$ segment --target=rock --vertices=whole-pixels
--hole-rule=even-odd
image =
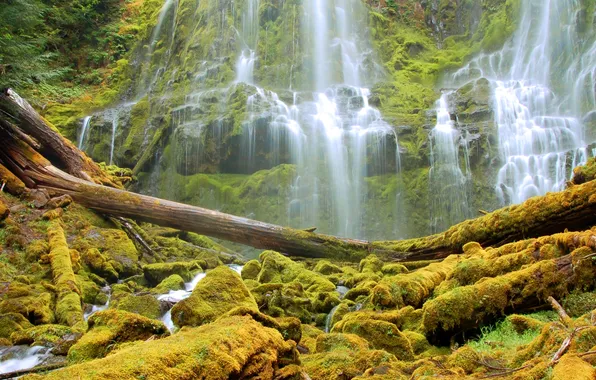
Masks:
[[[170,292],[168,291],[184,289],[185,285],[185,281],[179,274],[174,274],[169,276],[159,283],[152,291],[156,294],[164,294]]]
[[[313,270],[318,273],[320,273],[324,275],[330,275],[336,273],[343,273],[342,269],[338,266],[333,264],[327,260],[321,260],[317,262],[317,264]]]
[[[4,298],[0,303],[0,314],[11,313],[16,313],[20,314],[34,324],[48,324],[55,322],[54,305],[54,295],[46,290],[42,285],[35,284],[31,285],[26,285],[16,282],[12,282],[2,291]]]
[[[68,358],[70,362],[76,362],[103,357],[112,350],[114,349],[117,344],[139,340],[145,340],[153,336],[160,338],[169,335],[169,331],[162,322],[154,320],[135,314],[124,311],[109,309],[110,310],[100,311],[94,314],[89,318],[88,323],[89,329],[77,343],[71,347],[68,353]]]
[[[315,352],[318,353],[329,352],[340,349],[346,349],[356,351],[369,350],[369,345],[368,341],[355,334],[350,334],[332,333],[330,334],[322,334],[318,336],[317,335]]]
[[[233,316],[219,319],[215,322],[196,328],[183,329],[173,336],[162,339],[132,344],[125,346],[103,359],[73,365],[61,370],[54,371],[46,375],[46,379],[87,378],[115,378],[119,379],[160,378],[174,379],[179,378],[223,379],[232,378],[238,379],[256,377],[265,379],[280,378],[278,372],[286,366],[298,363],[298,355],[292,342],[286,342],[277,330],[265,327],[248,316]],[[69,354],[79,345],[80,341]]]
[[[242,279],[247,280],[247,279],[252,280],[256,280],[261,270],[261,264],[256,260],[250,260],[244,265],[242,269],[241,274]]]
[[[384,264],[376,255],[370,255],[363,259],[362,259],[359,265],[359,269],[361,273],[376,273],[380,272]]]
[[[404,273],[408,273],[409,271],[404,265],[395,263],[393,264],[388,264],[382,266],[381,271],[385,276],[391,276]]]
[[[16,313],[8,313],[0,315],[0,338],[9,339],[14,332],[18,332],[33,327],[33,326],[23,315]]]
[[[48,193],[47,190],[43,189],[32,189],[27,192],[26,199],[36,208],[41,208],[45,206],[48,202],[50,198]]]
[[[56,197],[49,200],[48,204],[46,206],[49,208],[63,208],[69,206],[73,201],[70,195],[65,195],[57,197]]]
[[[157,298],[150,294],[146,294],[144,295],[128,295],[121,298],[116,302],[110,305],[119,310],[122,310],[141,315],[151,319],[155,319],[158,320],[162,314],[161,306]]]
[[[553,370],[552,375],[552,380],[591,380],[596,378],[596,369],[590,364],[575,355],[569,354],[565,354],[560,360]]]
[[[349,320],[342,324],[340,329],[337,324],[331,332],[339,332],[355,334],[367,340],[373,348],[382,349],[393,354],[400,360],[412,360],[414,356],[413,350],[410,342],[406,336],[397,328],[395,324],[386,321],[370,319],[365,319],[361,320]]]
[[[32,346],[43,346],[52,348],[52,353],[56,355],[66,355],[71,347],[79,340],[83,333],[73,332],[70,327],[59,325],[48,324],[33,327],[25,330],[14,332],[11,337],[13,344],[18,345],[26,344]]]
[[[157,285],[171,275],[176,274],[180,276],[185,281],[190,281],[194,273],[203,272],[201,267],[197,262],[193,261],[191,262],[180,262],[160,263],[150,264],[143,266],[143,274],[150,284]]]
[[[114,268],[112,259],[111,261],[105,256],[96,248],[90,248],[83,254],[82,259],[84,263],[88,266],[91,271],[100,276],[105,278],[111,282],[115,282],[118,278],[118,272]]]
[[[226,266],[221,266],[208,272],[205,277],[197,284],[192,293],[188,298],[181,301],[173,307],[171,313],[173,322],[179,327],[186,326],[197,326],[211,322],[225,313],[237,307],[246,307],[251,309],[258,310],[257,304],[254,298],[243,282],[238,273]]]
[[[97,248],[118,274],[118,277],[129,277],[141,273],[141,269],[139,265],[139,254],[135,246],[123,230],[107,228],[91,228],[85,231],[84,236],[88,244],[84,249],[77,247],[82,252],[90,248]]]

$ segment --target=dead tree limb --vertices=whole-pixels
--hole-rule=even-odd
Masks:
[[[5,89],[0,92],[0,116],[4,128],[5,124],[17,126],[19,131],[21,130],[38,142],[41,149],[40,152],[48,156],[53,156],[58,159],[60,167],[70,174],[76,177],[93,182],[98,182],[106,185],[115,186],[115,185],[96,164],[67,139],[60,135],[57,130],[37,113],[30,104],[11,89]]]

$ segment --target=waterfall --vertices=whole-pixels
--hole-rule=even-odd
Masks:
[[[365,179],[371,167],[375,174],[386,174],[391,166],[396,174],[399,165],[396,132],[383,120],[379,111],[369,105],[368,98],[371,92],[361,84],[371,82],[362,78],[362,63],[371,50],[365,38],[360,38],[358,26],[367,21],[356,16],[366,14],[364,6],[357,0],[309,0],[304,7],[303,35],[310,45],[310,64],[313,81],[311,90],[298,94],[294,92],[291,106],[280,100],[278,94],[255,86],[254,93],[247,98],[247,118],[243,124],[242,165],[249,174],[263,166],[262,157],[257,157],[257,146],[267,145],[270,158],[267,163],[269,167],[282,163],[282,151],[287,157],[285,161],[297,165],[298,177],[292,186],[291,199],[287,199],[289,224],[298,227],[321,226],[324,232],[363,238],[364,211],[362,205],[366,194]],[[248,40],[256,47],[256,37],[251,32],[259,20],[254,10],[255,0],[250,0],[242,20],[242,37],[244,41],[236,66],[236,81],[254,85],[253,70],[257,57]],[[395,162],[387,163],[386,156],[391,148],[395,149]],[[327,227],[318,225],[324,213],[332,220]],[[335,75],[334,62],[341,62],[341,75]],[[266,130],[265,142],[261,141],[262,129]]]
[[[92,116],[87,116],[83,119],[82,128],[78,143],[78,148],[82,150],[84,141],[85,135],[88,129]]]
[[[461,137],[459,131],[454,128],[454,122],[449,111],[448,99],[452,93],[446,91],[436,103],[437,122],[430,135],[430,154],[431,167],[429,173],[429,190],[431,201],[431,229],[433,233],[439,232],[471,216],[469,202],[469,191],[471,179],[471,173],[468,161],[465,159],[465,172],[461,169],[459,156]]]
[[[591,38],[584,37],[578,22],[582,4],[577,0],[530,0],[522,2],[520,25],[511,40],[507,42],[502,50],[488,54],[481,54],[449,78],[450,88],[481,77],[488,79],[493,89],[493,109],[499,144],[499,153],[502,164],[497,176],[495,188],[498,197],[503,204],[519,203],[533,196],[563,189],[573,167],[584,163],[587,158],[587,145],[583,121],[596,108],[594,84],[596,69],[596,47],[593,41],[593,30],[586,31]]]

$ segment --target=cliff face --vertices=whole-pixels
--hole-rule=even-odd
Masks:
[[[304,182],[315,176],[304,173],[293,155],[292,144],[283,134],[273,139],[271,126],[279,121],[279,103],[289,108],[297,103],[300,113],[312,102],[316,64],[311,47],[316,37],[304,31],[310,23],[304,16],[308,3],[280,1],[241,2],[217,1],[171,1],[164,2],[147,1],[140,4],[121,33],[134,33],[137,41],[126,56],[110,66],[110,73],[94,95],[66,105],[49,105],[44,115],[96,160],[134,169],[139,179],[137,190],[282,224],[301,224],[294,216],[316,213],[306,208],[324,210],[302,224],[313,223],[329,233],[343,233],[334,224],[334,201],[339,193],[324,179],[316,186],[333,194],[316,207],[306,205],[296,178]],[[357,31],[357,43],[372,49],[361,49],[362,85],[370,88],[367,102],[378,110],[395,135],[382,138],[382,149],[379,154],[367,139],[363,166],[365,173],[357,197],[364,206],[358,216],[358,235],[369,238],[418,236],[449,225],[448,221],[429,225],[432,196],[429,192],[430,131],[436,123],[435,103],[439,97],[444,75],[462,66],[468,58],[481,50],[499,49],[514,29],[519,1],[395,1],[367,4],[352,20]],[[497,204],[487,177],[494,177],[489,164],[497,158],[489,89],[484,82],[462,86],[449,97],[449,106],[460,135],[457,140],[461,165],[469,159],[471,179],[469,186],[470,210],[495,208]],[[363,98],[338,88],[333,94],[345,100],[345,112],[358,112]],[[250,81],[241,81],[238,77],[240,54],[251,60],[249,50],[255,54]],[[330,63],[330,82],[341,82],[339,61]],[[326,165],[332,158],[319,155],[311,167]],[[247,130],[251,132],[252,145],[247,146]]]

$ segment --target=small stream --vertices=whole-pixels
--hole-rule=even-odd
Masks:
[[[160,295],[156,298],[160,301],[169,303],[171,305],[168,311],[162,316],[161,320],[166,326],[170,332],[174,332],[175,326],[171,317],[171,309],[176,303],[189,297],[196,286],[207,274],[203,272],[195,275],[193,279],[185,284],[185,290],[172,290],[165,294]],[[243,266],[235,264],[229,264],[228,266],[239,274],[241,273]]]
[[[51,348],[40,346],[35,346],[31,347],[25,346],[10,346],[6,347],[0,347],[0,374],[3,374],[26,369],[29,369],[41,364],[52,356],[50,353]]]

